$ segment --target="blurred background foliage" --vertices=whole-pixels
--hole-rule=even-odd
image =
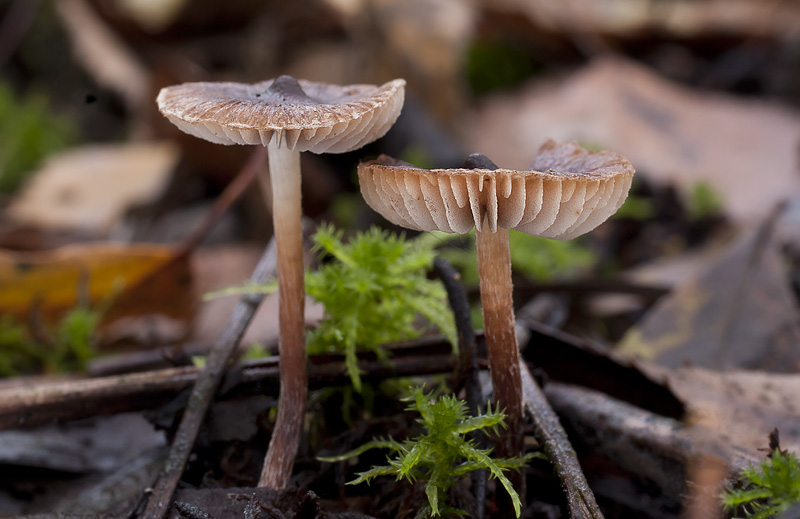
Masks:
[[[30,173],[49,155],[76,143],[78,133],[74,123],[69,117],[56,115],[52,110],[46,94],[40,93],[28,93],[19,98],[9,85],[0,82],[0,161],[0,192],[8,194],[18,187],[25,178]]]

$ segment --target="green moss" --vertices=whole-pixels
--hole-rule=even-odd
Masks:
[[[736,487],[727,489],[721,497],[726,510],[732,512],[736,518],[743,517],[750,519],[765,519],[779,515],[800,501],[800,464],[796,455],[776,448],[766,460],[756,467],[752,465],[741,472]]]
[[[307,350],[309,354],[336,352],[343,353],[348,374],[356,391],[361,391],[362,387],[357,361],[357,351],[370,351],[383,360],[388,354],[383,345],[390,342],[413,339],[422,333],[419,320],[420,315],[447,336],[455,349],[457,343],[454,319],[447,303],[446,293],[441,282],[426,278],[433,261],[433,246],[419,240],[407,240],[402,236],[376,228],[356,234],[347,244],[343,240],[343,232],[324,224],[313,236],[314,250],[319,253],[322,263],[317,271],[307,272],[305,280],[306,292],[325,307],[324,316],[319,326],[309,333],[307,339]],[[216,292],[206,297],[246,293],[271,293],[276,287],[275,282],[265,285],[247,285]]]
[[[307,345],[309,353],[343,352],[348,373],[356,390],[361,390],[360,374],[357,364],[357,351],[371,351],[381,358],[388,356],[382,344],[418,337],[421,332],[417,323],[420,315],[438,327],[450,340],[454,347],[457,343],[454,320],[447,304],[446,293],[440,282],[427,279],[427,273],[433,261],[433,248],[421,246],[418,242],[405,240],[403,236],[391,233],[375,228],[357,234],[347,244],[342,241],[343,233],[330,226],[322,226],[312,238],[315,250],[326,260],[316,272],[309,273],[306,278],[306,292],[325,307],[325,314],[320,326],[309,333]]]
[[[480,449],[466,436],[474,431],[484,430],[498,434],[499,428],[504,426],[504,412],[489,407],[486,413],[475,417],[468,417],[466,404],[454,396],[446,395],[436,399],[419,388],[414,388],[404,400],[410,402],[407,410],[419,413],[424,432],[416,438],[399,442],[392,439],[375,439],[350,452],[334,457],[320,457],[320,461],[331,462],[343,461],[375,448],[388,449],[392,454],[387,459],[387,465],[374,467],[360,475],[348,484],[368,483],[376,477],[387,475],[413,483],[422,482],[429,503],[422,507],[416,517],[464,515],[464,511],[446,505],[449,489],[463,477],[476,470],[486,469],[491,477],[495,478],[510,496],[517,516],[522,512],[519,497],[504,472],[508,470],[520,470],[530,458],[538,456],[533,454],[518,458],[491,458],[491,449]]]

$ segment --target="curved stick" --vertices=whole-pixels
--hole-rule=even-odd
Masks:
[[[204,368],[198,375],[164,467],[153,489],[142,517],[149,519],[161,519],[167,514],[176,488],[185,467],[204,417],[228,365],[230,359],[263,297],[263,294],[248,294],[243,296],[231,315],[221,336],[209,354]],[[274,252],[273,247],[267,247],[250,279],[255,283],[265,283],[275,269]]]

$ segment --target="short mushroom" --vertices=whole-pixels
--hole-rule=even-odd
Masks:
[[[480,289],[486,341],[495,396],[498,405],[506,410],[508,431],[498,448],[499,456],[516,456],[522,453],[521,419],[523,415],[518,350],[515,338],[509,241],[509,228],[533,235],[564,240],[574,238],[595,228],[617,211],[625,199],[631,185],[634,169],[624,157],[610,152],[591,152],[574,143],[560,145],[548,140],[540,149],[528,171],[499,169],[485,156],[478,154],[471,156],[462,169],[420,169],[386,156],[359,165],[358,172],[362,193],[367,203],[390,222],[414,230],[466,233],[475,228]]]
[[[157,98],[159,111],[183,131],[218,144],[262,145],[268,148],[270,176],[259,178],[265,194],[271,195],[279,281],[280,313],[280,403],[276,422],[259,485],[277,489],[284,488],[288,482],[300,438],[306,402],[307,385],[304,329],[304,288],[302,251],[300,151],[340,153],[356,149],[383,136],[395,122],[403,106],[405,81],[398,79],[380,86],[366,85],[339,86],[295,79],[289,76],[281,76],[276,79],[253,84],[223,82],[189,83],[163,88]]]

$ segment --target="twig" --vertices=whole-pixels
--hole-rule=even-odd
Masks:
[[[100,415],[154,408],[171,399],[179,392],[190,387],[196,380],[200,370],[192,365],[146,372],[58,382],[42,382],[41,378],[19,384],[0,386],[0,430],[36,426],[42,424],[87,418]],[[364,355],[358,363],[359,369],[364,372],[363,380],[377,382],[386,378],[446,373],[453,370],[456,364],[451,353],[449,344],[443,339],[428,339],[390,346],[391,355],[388,362]],[[241,370],[234,390],[239,394],[269,393],[278,389],[278,356],[269,358],[249,361],[236,368]],[[309,357],[309,388],[319,388],[345,384],[349,381],[342,356],[328,354]]]
[[[202,241],[206,235],[218,221],[221,216],[245,193],[256,177],[258,170],[266,161],[266,148],[258,145],[233,179],[216,199],[208,213],[199,224],[178,246],[173,256],[137,283],[140,285],[151,280],[178,262],[186,259]]]
[[[598,506],[578,462],[577,457],[557,416],[550,406],[541,390],[531,375],[525,363],[520,359],[520,367],[522,382],[523,399],[526,411],[532,420],[536,437],[543,445],[543,449],[553,464],[556,474],[559,478],[566,492],[567,501],[572,519],[603,519],[603,515]]]
[[[481,413],[482,397],[479,378],[478,355],[477,357],[475,334],[472,324],[469,305],[465,288],[460,281],[460,275],[450,263],[441,258],[435,258],[434,263],[434,270],[443,283],[447,292],[449,303],[454,314],[459,344],[459,381],[463,381],[466,390],[467,402],[471,415],[476,417]],[[476,519],[483,519],[487,475],[485,469],[472,472],[472,482],[475,489],[476,509]],[[483,443],[484,434],[476,434],[475,442]]]
[[[191,253],[198,245],[223,214],[243,195],[255,179],[258,171],[266,163],[267,157],[266,147],[256,146],[243,167],[215,200],[210,210],[201,222],[179,246],[176,257],[180,257]]]
[[[229,361],[264,295],[260,294],[248,294],[243,296],[233,311],[225,329],[207,358],[205,368],[199,373],[187,406],[182,418],[166,463],[154,487],[143,515],[145,519],[162,519],[167,513],[179,480],[182,474],[195,441],[201,424],[226,369]],[[271,242],[262,256],[251,278],[253,283],[264,283],[275,270],[275,253],[274,242]]]
[[[726,437],[724,432],[702,427],[688,426],[679,420],[662,416],[609,396],[602,392],[577,386],[550,381],[543,390],[553,408],[565,419],[580,438],[582,444],[610,459],[620,468],[651,482],[658,487],[665,496],[682,501],[686,496],[686,475],[688,468],[693,461],[708,455],[717,456],[726,462],[732,475],[751,464],[758,462],[758,457],[753,452],[738,448]]]
[[[479,370],[478,363],[477,348],[466,291],[460,281],[460,275],[450,263],[441,258],[435,258],[433,266],[436,273],[444,285],[448,296],[448,300],[454,315],[459,344],[459,381],[463,381],[466,389],[468,406],[473,416],[480,414],[482,399],[478,374]]]

